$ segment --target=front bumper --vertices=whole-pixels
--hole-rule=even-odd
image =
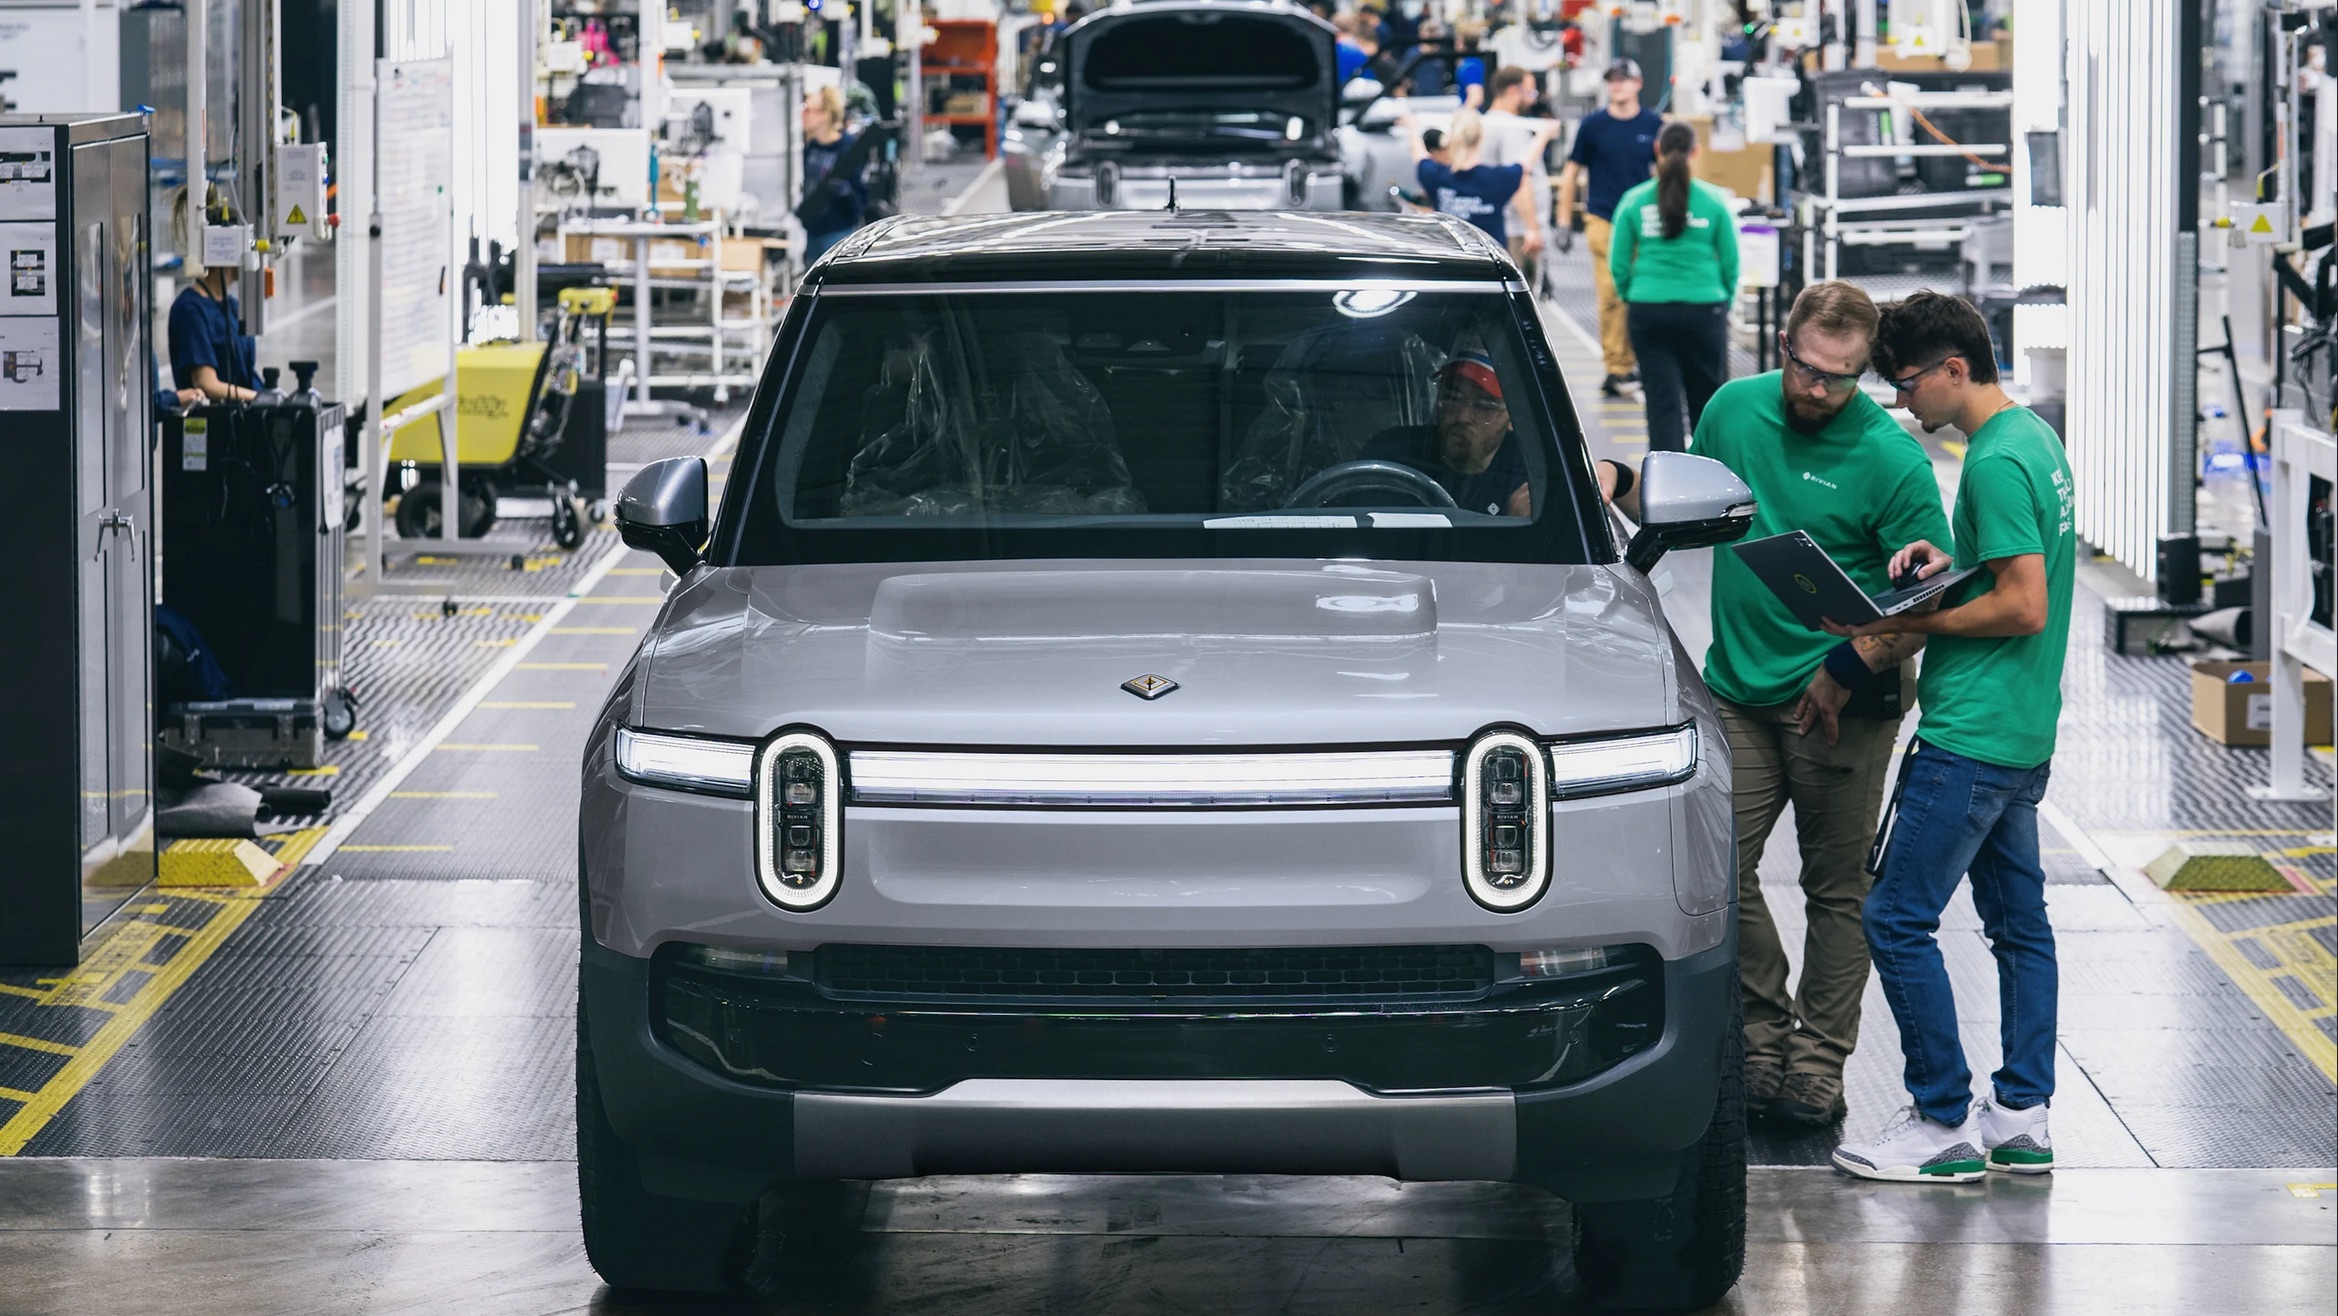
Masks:
[[[1374,1090],[1342,1075],[1334,1029],[1331,1052],[1301,1047],[1290,1015],[1275,1025],[1282,1063],[1247,1045],[1201,1047],[1220,1059],[1213,1072],[1178,1074],[1180,1022],[1019,1013],[1001,1018],[1004,1028],[1071,1029],[1046,1040],[1105,1040],[1122,1024],[1170,1028],[1147,1039],[1163,1053],[1150,1064],[1138,1063],[1149,1049],[1126,1035],[1104,1049],[1068,1053],[1053,1071],[1033,1077],[1013,1059],[972,1066],[975,1073],[917,1093],[835,1082],[837,1067],[889,1072],[869,1051],[898,1045],[858,1008],[856,1049],[817,1058],[824,1084],[804,1087],[766,1073],[750,1081],[709,1067],[722,1051],[702,1044],[697,1059],[666,1039],[654,965],[588,942],[582,965],[583,996],[603,1098],[614,1127],[641,1156],[645,1183],[672,1196],[747,1201],[777,1178],[897,1178],[945,1172],[1143,1172],[1373,1174],[1413,1180],[1486,1179],[1533,1182],[1574,1200],[1640,1199],[1664,1192],[1711,1119],[1729,997],[1737,983],[1733,935],[1717,948],[1651,966],[1661,979],[1662,1034],[1593,1076],[1574,1081]],[[930,1056],[988,1030],[958,1018],[912,1044]],[[1479,1062],[1534,1045],[1492,1027]],[[1572,1006],[1546,1004],[1545,1023],[1558,1023]]]

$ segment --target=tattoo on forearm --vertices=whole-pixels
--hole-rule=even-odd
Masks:
[[[1857,637],[1852,641],[1856,650],[1872,671],[1881,671],[1904,662],[1924,647],[1926,637],[1920,634],[1895,632]]]

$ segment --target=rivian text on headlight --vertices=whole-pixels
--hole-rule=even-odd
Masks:
[[[835,894],[839,881],[842,780],[836,750],[823,736],[795,730],[777,736],[762,749],[756,764],[756,811],[758,880],[766,895],[786,910],[807,911],[826,903]]]
[[[646,784],[690,791],[746,796],[752,783],[756,747],[749,743],[653,733],[620,728],[615,733],[617,767],[623,776]]]
[[[1692,723],[1661,731],[1589,740],[1552,742],[1549,746],[1552,791],[1559,799],[1649,788],[1683,781],[1694,774],[1698,760],[1697,727]]]

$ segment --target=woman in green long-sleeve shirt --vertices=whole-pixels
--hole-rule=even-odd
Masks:
[[[1687,123],[1673,122],[1658,133],[1656,177],[1625,192],[1614,213],[1609,263],[1619,297],[1627,304],[1627,333],[1640,364],[1651,450],[1683,450],[1709,399],[1727,378],[1727,321],[1738,283],[1738,246],[1734,219],[1720,192],[1690,177],[1690,161],[1696,150],[1695,130]]]

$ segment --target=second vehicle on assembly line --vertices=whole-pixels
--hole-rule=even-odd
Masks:
[[[1015,210],[1158,209],[1174,198],[1187,208],[1339,210],[1343,203],[1333,28],[1287,0],[1155,0],[1100,9],[1073,25],[1059,40],[1059,76],[1016,107],[1000,153],[1010,204]]]
[[[584,1239],[594,1267],[619,1287],[716,1290],[787,1271],[769,1252],[848,1226],[865,1181],[953,1172],[1332,1174],[1536,1184],[1573,1202],[1572,1267],[1590,1293],[1619,1306],[1701,1307],[1731,1287],[1743,1262],[1745,1171],[1730,770],[1714,706],[1644,574],[1667,548],[1735,539],[1754,511],[1743,484],[1704,458],[1653,454],[1639,475],[1645,525],[1627,540],[1603,509],[1579,425],[1515,265],[1480,232],[1441,216],[1159,212],[887,221],[853,236],[807,273],[755,397],[719,508],[697,457],[643,469],[616,510],[627,543],[659,553],[679,580],[603,709],[583,762],[578,1120]]]

